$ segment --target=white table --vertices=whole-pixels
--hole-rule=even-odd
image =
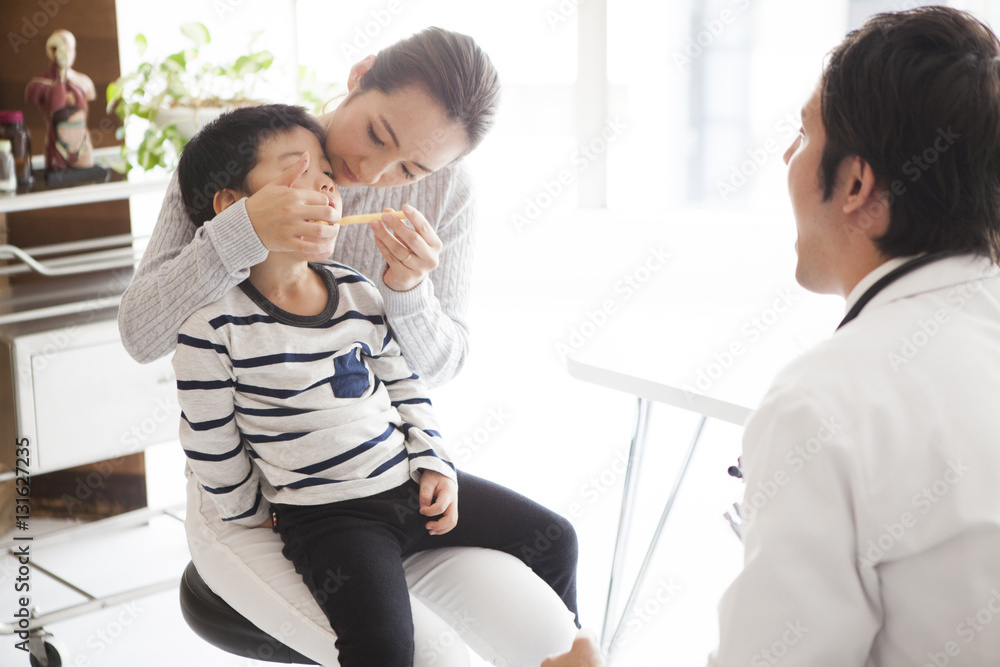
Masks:
[[[624,619],[628,618],[708,418],[742,426],[782,366],[803,351],[831,335],[844,311],[842,299],[812,295],[794,283],[793,266],[787,252],[777,261],[748,254],[738,240],[722,248],[718,245],[719,226],[691,229],[682,253],[675,252],[665,267],[627,298],[587,311],[580,320],[566,363],[569,374],[576,379],[636,396],[638,406],[626,472],[601,641],[610,662]],[[624,555],[629,538],[639,472],[638,464],[645,446],[649,408],[653,401],[700,415],[627,601],[618,614],[619,597],[626,583],[622,579]],[[745,276],[738,284],[732,284],[732,276]],[[735,235],[747,231],[734,225]]]

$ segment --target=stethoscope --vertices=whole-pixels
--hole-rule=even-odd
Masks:
[[[846,315],[837,327],[838,330],[857,317],[865,306],[879,293],[892,283],[909,273],[931,263],[959,254],[959,251],[943,251],[924,255],[911,259],[888,273],[866,290],[850,309]]]
[[[864,292],[849,310],[835,330],[838,330],[856,318],[867,304],[878,294],[891,284],[907,274],[931,263],[959,254],[961,251],[940,251],[919,256],[911,259],[894,269],[878,280]],[[742,472],[738,464],[728,468],[728,474],[734,477],[742,478]]]

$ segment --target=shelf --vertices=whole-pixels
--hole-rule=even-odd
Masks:
[[[146,173],[136,169],[130,175],[128,180],[120,180],[103,183],[50,189],[39,189],[35,191],[0,197],[0,214],[23,211],[125,199],[135,195],[150,193],[164,192],[170,180],[170,175],[166,173]],[[95,149],[95,161],[100,164],[106,164],[119,156],[118,147]],[[33,156],[33,165],[39,161],[37,156]],[[44,175],[36,176],[36,183],[40,177],[44,182]]]

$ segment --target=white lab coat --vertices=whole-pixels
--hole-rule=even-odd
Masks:
[[[931,263],[889,285],[850,323],[784,369],[746,425],[743,442],[745,567],[720,602],[720,645],[709,664],[723,667],[776,665],[817,667],[1000,666],[1000,280],[994,267],[980,257],[960,256]],[[867,276],[847,298],[850,307],[869,286],[902,262],[894,259]]]

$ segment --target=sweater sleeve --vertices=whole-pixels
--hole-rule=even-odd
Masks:
[[[197,229],[185,211],[176,174],[168,187],[152,237],[133,278],[123,297],[119,310],[119,328],[124,347],[133,358],[142,363],[147,363],[166,355],[174,349],[178,332],[183,322],[200,307],[215,301],[249,275],[249,268],[265,259],[268,253],[254,231],[246,212],[244,199],[236,203]]]
[[[250,527],[258,526],[267,518],[270,505],[262,495],[260,468],[252,462],[237,426],[234,397],[235,377],[228,349],[218,341],[212,326],[196,312],[181,328],[172,362],[177,379],[178,401],[181,411],[179,438],[190,468],[202,486],[216,504],[223,520]]]
[[[372,356],[369,362],[374,374],[385,386],[393,406],[399,414],[402,421],[401,428],[404,434],[411,478],[419,482],[422,469],[433,470],[457,481],[455,466],[449,459],[442,445],[442,438],[437,426],[432,404],[427,394],[426,385],[417,374],[412,372],[401,352],[399,345],[387,334],[380,352]]]
[[[429,221],[435,228],[442,243],[439,265],[420,285],[406,292],[395,292],[385,285],[381,278],[385,268],[373,279],[383,298],[386,314],[395,336],[408,362],[430,387],[439,386],[454,378],[464,366],[469,350],[469,329],[466,321],[473,259],[475,207],[469,177],[463,169],[457,166],[427,179],[427,197],[441,201],[439,219]]]

